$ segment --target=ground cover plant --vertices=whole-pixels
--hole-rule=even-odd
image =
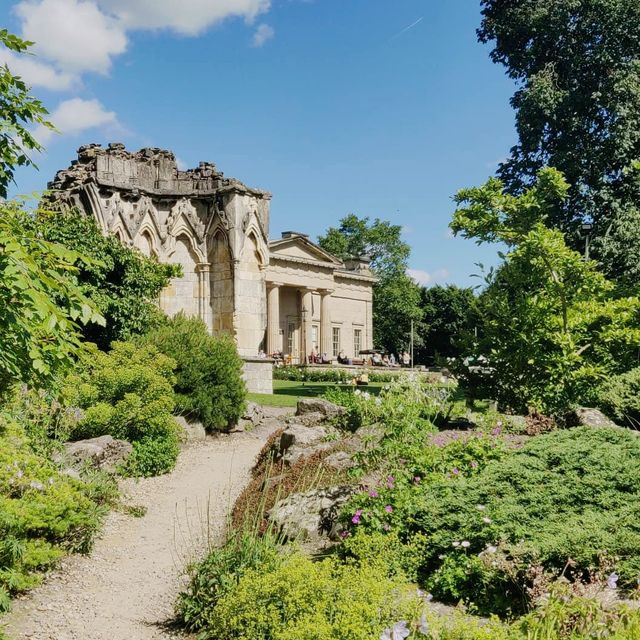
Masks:
[[[227,336],[214,337],[209,334],[204,323],[199,319],[186,317],[181,313],[171,319],[165,319],[158,327],[141,338],[141,344],[151,345],[175,361],[175,387],[176,409],[187,418],[201,421],[207,430],[228,430],[245,412],[246,389],[242,377],[242,362],[233,339]]]
[[[146,476],[169,472],[174,467],[179,450],[179,430],[172,413],[174,408],[173,377],[174,361],[151,346],[140,347],[133,343],[115,343],[107,354],[94,347],[90,355],[82,360],[75,371],[66,379],[62,392],[62,401],[65,406],[76,407],[81,410],[81,415],[68,437],[76,440],[109,434],[117,438],[133,442],[133,451],[126,463],[125,472],[132,475]]]
[[[409,481],[403,470],[354,499],[343,516],[353,529],[394,533],[406,544],[414,545],[416,536],[424,543],[417,560],[416,576],[436,596],[448,602],[466,601],[485,613],[515,613],[525,611],[532,603],[536,580],[552,580],[561,576],[577,584],[602,581],[605,574],[616,574],[620,586],[633,587],[640,575],[640,529],[637,524],[640,507],[640,485],[632,462],[640,453],[640,441],[635,434],[614,428],[594,430],[584,427],[536,436],[515,452],[479,444],[484,438],[472,438],[444,446],[439,452],[432,452],[431,470]],[[408,460],[410,475],[415,472],[414,460]]]
[[[108,498],[99,485],[101,480],[97,478],[94,483],[87,477],[80,481],[63,474],[47,457],[39,453],[19,422],[4,410],[0,415],[0,611],[9,607],[9,597],[33,587],[41,580],[39,573],[50,568],[65,552],[85,552],[89,550],[107,508]]]

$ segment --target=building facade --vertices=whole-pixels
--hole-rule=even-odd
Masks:
[[[93,144],[81,147],[69,168],[58,172],[49,187],[59,205],[94,217],[102,231],[162,262],[181,264],[183,275],[174,279],[161,295],[160,307],[171,316],[181,311],[202,318],[213,335],[230,334],[235,338],[239,352],[249,365],[263,353],[283,352],[294,362],[303,363],[314,348],[332,358],[342,351],[351,357],[372,346],[372,289],[374,281],[365,260],[343,262],[327,253],[302,234],[290,232],[275,241],[269,242],[270,194],[223,175],[212,163],[202,162],[197,169],[179,171],[174,154],[158,148],[129,152],[120,144],[101,145]]]

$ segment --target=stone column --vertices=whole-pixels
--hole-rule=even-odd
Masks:
[[[324,289],[326,290],[320,290],[321,300],[321,315],[320,338],[320,354],[326,353],[329,359],[333,359],[332,332],[331,305],[331,295],[334,291]]]
[[[300,361],[307,364],[312,345],[312,327],[313,305],[312,290],[304,288],[301,292],[301,334],[302,340]]]
[[[211,263],[200,263],[195,267],[198,274],[198,284],[199,288],[198,297],[198,308],[199,316],[205,323],[210,333],[212,331],[211,306],[211,292],[210,281]]]
[[[280,322],[280,283],[267,283],[267,354],[270,355],[280,350],[279,338]]]

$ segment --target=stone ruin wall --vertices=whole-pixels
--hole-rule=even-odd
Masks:
[[[151,148],[129,153],[122,144],[111,144],[105,149],[96,144],[80,147],[77,158],[68,169],[59,171],[49,188],[58,204],[94,217],[103,232],[118,237],[121,241],[162,262],[182,265],[183,275],[174,279],[161,296],[160,307],[171,316],[183,310],[188,315],[201,317],[214,335],[226,333],[235,337],[241,356],[256,356],[265,338],[267,316],[264,272],[269,262],[268,242],[270,194],[247,186],[220,173],[214,164],[203,162],[195,169],[178,171],[175,156],[169,151]]]

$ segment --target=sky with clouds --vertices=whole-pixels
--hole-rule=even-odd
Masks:
[[[17,56],[0,48],[0,60],[24,78],[47,106],[60,133],[36,130],[47,151],[35,159],[41,171],[19,170],[14,194],[42,190],[58,169],[68,166],[78,146],[91,142],[123,141],[130,150],[152,145],[173,150],[183,166],[196,166],[200,160],[212,161],[228,175],[273,193],[271,237],[291,228],[315,237],[348,213],[378,217],[402,225],[404,237],[412,246],[411,275],[422,284],[451,283],[474,286],[477,263],[494,264],[496,250],[452,237],[447,226],[453,210],[452,195],[462,187],[480,184],[491,174],[514,142],[513,114],[507,102],[514,88],[501,69],[490,62],[487,47],[477,44],[474,32],[480,21],[479,0],[3,0],[0,11],[3,26],[35,43],[34,56]]]

